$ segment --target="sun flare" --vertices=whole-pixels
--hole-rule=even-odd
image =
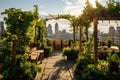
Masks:
[[[89,1],[92,5],[94,8],[96,6],[95,1],[96,0],[89,0]]]

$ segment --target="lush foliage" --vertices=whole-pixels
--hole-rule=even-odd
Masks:
[[[92,54],[89,53],[92,53],[88,51],[91,50],[89,42],[87,44],[86,42],[86,47],[84,47],[89,49],[85,49],[84,48],[83,53],[77,60],[77,62],[74,67],[75,69],[75,74],[78,75],[78,80],[119,80],[120,76],[119,78],[120,72],[120,56],[118,54],[120,53],[114,53],[111,51],[112,52],[108,52],[108,53],[105,60],[97,60],[99,61],[95,64],[93,60]]]
[[[1,14],[5,14],[8,16],[4,18],[4,19],[7,25],[6,33],[2,38],[2,48],[1,50],[2,54],[0,54],[0,62],[2,66],[1,65],[0,74],[4,75],[3,76],[3,79],[8,80],[24,80],[22,79],[29,80],[33,80],[38,70],[39,71],[40,71],[40,67],[39,67],[35,64],[30,62],[29,60],[28,49],[29,51],[28,44],[32,42],[33,42],[34,38],[34,34],[35,32],[34,27],[36,23],[36,16],[34,12],[30,11],[22,11],[21,9],[9,8],[11,9],[7,9]]]
[[[84,43],[83,51],[82,54],[85,55],[89,55],[93,52],[93,48],[92,44],[93,46],[92,39]]]
[[[42,19],[39,21],[38,22],[36,26],[38,27],[38,36],[37,37],[38,43],[41,43],[41,47],[44,48],[46,46],[47,42],[46,38],[45,37],[46,29],[45,25],[45,21]]]
[[[1,14],[5,14],[8,16],[3,19],[6,21],[7,27],[7,33],[6,33],[4,38],[8,38],[10,39],[11,37],[11,41],[15,40],[17,41],[16,46],[16,50],[18,54],[24,54],[26,49],[26,45],[30,43],[32,40],[33,42],[33,30],[34,26],[33,28],[34,22],[33,23],[34,18],[34,14],[32,12],[28,11],[23,11],[20,9],[11,8],[7,10]],[[10,40],[9,41],[10,43]]]
[[[91,43],[92,45],[91,41],[89,41],[85,43],[82,55],[78,57],[80,58],[77,59],[77,62],[74,67],[75,67],[75,74],[79,75],[78,76],[78,80],[116,80],[120,78],[119,76],[120,72],[120,66],[119,68],[120,64],[119,59],[120,57],[116,54],[111,51],[109,51],[109,55],[108,53],[106,57],[105,55],[106,59],[104,60],[99,60],[98,63],[94,64],[93,57],[92,58],[93,54],[91,54],[92,47]]]
[[[40,17],[38,10],[38,6],[36,5],[34,5],[35,9],[34,11],[35,17],[35,23],[36,21],[35,28],[35,34],[34,43],[36,43],[40,44],[40,47],[44,48],[46,45],[46,40],[45,35],[46,31],[45,20],[41,18]]]
[[[79,50],[75,48],[71,47],[72,48],[64,48],[63,51],[63,56],[67,56],[68,61],[70,59],[76,60],[78,58]]]
[[[1,62],[3,65],[1,68],[0,72],[3,76],[3,79],[8,80],[19,80],[23,79],[30,80],[28,79],[33,80],[35,78],[37,71],[40,71],[40,67],[36,66],[36,64],[32,63],[31,64],[29,60],[28,62],[28,54],[18,55],[17,55],[15,59],[10,53],[6,52],[4,56],[2,55],[0,58],[0,59],[3,58],[1,59],[5,58],[5,60],[1,60]]]

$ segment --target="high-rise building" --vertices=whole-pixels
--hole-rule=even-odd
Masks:
[[[116,27],[116,32],[118,33],[116,33],[119,38],[120,36],[120,27]]]
[[[108,38],[111,38],[114,44],[115,40],[115,29],[112,25],[110,28],[109,26]]]
[[[49,24],[47,30],[48,35],[49,34],[53,34],[52,28],[51,24]]]
[[[113,26],[109,27],[109,29],[108,36],[112,38],[113,37],[115,36],[115,30]]]
[[[118,45],[120,44],[120,27],[116,27],[115,40],[115,42],[114,43]]]
[[[55,26],[55,34],[59,33],[58,32],[58,23],[56,23]]]
[[[115,29],[120,31],[120,27],[115,27],[117,28]]]
[[[109,26],[108,38],[110,38],[114,41],[112,42],[117,45],[120,44],[120,27],[116,27],[116,29],[113,29],[115,28],[111,26],[110,28]]]
[[[4,22],[0,22],[0,35],[4,33],[5,33],[4,24]]]

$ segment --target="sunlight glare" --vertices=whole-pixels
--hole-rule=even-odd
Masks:
[[[92,5],[94,8],[96,6],[95,1],[96,0],[89,0],[89,1]]]

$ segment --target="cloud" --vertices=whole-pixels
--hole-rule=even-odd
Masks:
[[[73,3],[69,0],[63,0],[63,3],[64,1],[66,5],[72,5]]]
[[[77,0],[76,4],[79,5],[84,6],[85,4],[85,0]]]
[[[67,5],[72,5],[72,2],[66,2]]]
[[[48,13],[44,11],[39,11],[40,17],[44,18],[48,17]]]
[[[84,4],[84,0],[78,0],[70,3],[73,3],[71,5],[67,5],[67,3],[64,7],[65,13],[78,16],[79,15],[82,13],[83,8]],[[69,0],[63,0],[67,2]]]
[[[79,7],[80,6],[72,5],[70,6],[65,6],[65,10],[71,11],[70,10],[78,9]]]
[[[44,11],[40,11],[40,13],[39,11],[40,15],[48,16],[48,13]]]

